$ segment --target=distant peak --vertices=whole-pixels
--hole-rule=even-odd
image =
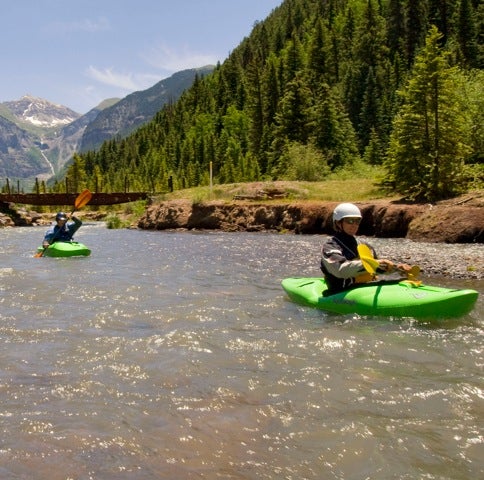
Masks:
[[[69,108],[29,94],[22,96],[18,101],[3,102],[10,112],[20,121],[26,122],[37,127],[46,128],[52,128],[67,125],[77,119],[80,115]]]
[[[43,98],[34,96],[30,94],[25,94],[27,95],[22,96],[19,101],[25,101],[34,102],[38,104],[46,104],[54,106],[61,108],[68,108],[63,105],[52,102]]]

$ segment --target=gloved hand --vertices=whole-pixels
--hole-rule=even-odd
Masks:
[[[404,273],[408,274],[412,268],[410,265],[406,264],[398,264],[396,268],[400,271]]]
[[[420,274],[420,267],[416,266],[417,265],[411,266],[407,264],[399,264],[398,266],[397,264],[397,269],[401,272],[406,275],[406,277],[410,280],[416,280],[419,278]]]
[[[395,267],[393,263],[393,262],[390,261],[385,259],[378,259],[379,265],[378,270],[384,273],[389,273],[393,272]]]

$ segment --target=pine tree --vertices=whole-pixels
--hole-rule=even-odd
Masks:
[[[356,139],[353,128],[342,106],[336,100],[334,94],[328,85],[323,85],[319,97],[312,110],[312,120],[311,125],[312,137],[312,141],[319,150],[323,153],[327,163],[333,170],[342,167],[353,162],[358,156],[358,151]]]
[[[285,137],[290,141],[296,141],[305,144],[308,138],[308,131],[307,127],[309,119],[308,115],[311,104],[311,92],[302,76],[298,74],[287,86],[285,94],[281,101],[281,106],[280,110],[276,116],[278,126],[277,131],[278,134]]]
[[[478,68],[483,66],[479,64],[479,54],[477,40],[477,33],[476,24],[474,19],[473,8],[470,0],[461,0],[459,13],[458,32],[458,38],[460,49],[465,60],[466,65],[472,68]]]
[[[403,56],[405,53],[404,43],[405,35],[405,13],[403,4],[403,0],[390,0],[389,5],[389,9],[387,25],[387,42],[389,47],[391,60],[397,55]]]
[[[426,30],[427,30],[428,6],[428,0],[407,0],[406,17],[406,45],[407,55],[406,55],[409,67],[413,63],[416,52],[424,42]]]
[[[470,153],[470,148],[466,143],[469,133],[466,129],[468,121],[463,117],[465,110],[461,102],[456,83],[458,68],[449,66],[446,53],[440,49],[439,42],[442,36],[435,26],[429,31],[424,49],[416,58],[411,78],[401,94],[404,102],[394,122],[386,164],[389,173],[386,179],[394,184],[395,190],[406,195],[410,198],[433,201],[451,197],[461,192],[464,186],[463,169],[465,156]]]
[[[348,111],[352,122],[358,132],[359,141],[361,151],[368,144],[372,127],[379,131],[381,127],[381,107],[386,95],[385,75],[387,70],[388,47],[386,45],[386,38],[385,23],[375,7],[374,0],[368,0],[361,24],[358,29],[357,40],[354,46],[354,56],[353,69],[347,77],[347,99]]]

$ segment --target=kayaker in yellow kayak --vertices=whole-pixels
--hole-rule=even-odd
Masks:
[[[82,221],[74,216],[71,217],[72,221],[68,221],[67,215],[63,212],[58,212],[55,217],[55,221],[45,234],[42,246],[45,249],[54,242],[57,241],[67,242],[72,240],[75,233],[82,225]]]
[[[327,294],[332,294],[346,289],[357,283],[364,283],[375,279],[374,275],[369,274],[358,254],[358,241],[356,236],[362,217],[361,212],[357,206],[351,203],[341,203],[333,210],[333,226],[336,233],[324,243],[322,249],[321,268],[328,286]],[[375,272],[385,274],[394,272],[396,268],[404,272],[412,268],[407,265],[402,264],[395,266],[393,262],[385,259],[377,259],[375,251],[372,247],[368,246],[375,261]]]

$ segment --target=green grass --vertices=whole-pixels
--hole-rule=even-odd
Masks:
[[[285,192],[289,201],[361,201],[397,198],[391,195],[379,186],[383,173],[382,167],[375,167],[357,163],[351,168],[328,176],[326,180],[317,182],[297,181],[267,181],[218,185],[198,187],[175,191],[167,194],[156,196],[153,201],[165,201],[181,199],[197,203],[218,200],[232,202],[235,195],[256,195],[257,191],[268,189],[277,189]],[[275,200],[266,200],[270,202]]]

